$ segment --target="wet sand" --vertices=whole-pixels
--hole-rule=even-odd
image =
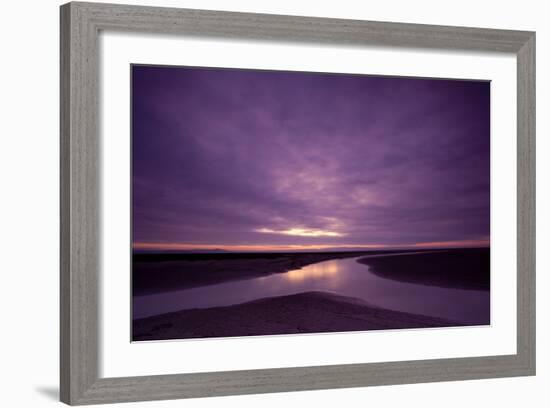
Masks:
[[[457,322],[426,316],[394,311],[373,306],[359,299],[322,292],[306,292],[298,294],[268,298],[231,306],[187,310],[134,320],[132,337],[134,341],[220,337],[333,332],[458,326]]]
[[[469,248],[467,249],[455,249],[435,252],[419,253],[412,255],[404,255],[373,258],[364,258],[357,261],[369,266],[371,272],[381,277],[404,282],[458,289],[475,290],[490,290],[490,248]]]

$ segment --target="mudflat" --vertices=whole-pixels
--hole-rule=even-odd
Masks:
[[[490,290],[490,248],[465,248],[463,249],[452,249],[440,251],[379,257],[365,258],[359,259],[358,262],[368,265],[371,272],[381,277],[404,282],[458,289],[475,290]]]
[[[298,294],[267,298],[230,306],[185,310],[134,320],[132,336],[133,341],[220,337],[250,336],[265,335],[334,332],[393,329],[442,327],[458,326],[458,323],[438,318],[395,311],[377,307],[355,298],[341,296],[325,292],[305,292]]]
[[[275,273],[282,273],[326,260],[347,258],[363,255],[389,254],[402,251],[366,251],[364,252],[326,252],[292,253],[195,253],[191,254],[183,253],[142,253],[133,255],[132,278],[133,296],[138,296],[216,284],[229,281],[265,276]]]

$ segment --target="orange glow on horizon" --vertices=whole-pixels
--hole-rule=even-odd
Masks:
[[[464,247],[484,247],[490,245],[490,239],[483,239],[481,240],[464,240],[448,241],[434,242],[416,243],[409,246],[417,248],[419,247],[424,248],[441,248]]]
[[[142,250],[184,250],[188,251],[197,250],[223,250],[236,252],[243,251],[252,251],[256,252],[271,251],[314,251],[332,249],[347,249],[352,250],[414,248],[442,248],[465,247],[485,247],[490,245],[490,239],[481,239],[479,240],[462,240],[418,243],[399,244],[337,244],[333,245],[327,244],[316,244],[302,245],[298,244],[282,245],[256,244],[225,245],[223,244],[202,244],[180,243],[146,242],[136,242],[132,244],[133,249]]]

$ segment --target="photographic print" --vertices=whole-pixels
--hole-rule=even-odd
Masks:
[[[141,65],[131,65],[132,158],[132,341],[318,333],[490,325],[490,81],[396,77],[349,74]]]

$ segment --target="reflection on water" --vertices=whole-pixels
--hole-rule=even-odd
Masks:
[[[291,282],[303,282],[307,280],[322,279],[328,281],[335,279],[337,279],[337,275],[339,271],[339,263],[337,259],[310,265],[307,267],[290,271],[282,275],[283,278]]]
[[[353,258],[330,260],[283,273],[278,273],[262,277],[224,283],[158,294],[137,297],[133,298],[133,317],[137,318],[155,315],[179,310],[231,305],[268,297],[287,295],[310,291],[324,291],[361,299],[370,304],[389,309],[450,319],[465,324],[488,324],[490,307],[489,291],[451,289],[401,282],[379,277],[370,272],[368,266],[356,262],[359,258]]]

